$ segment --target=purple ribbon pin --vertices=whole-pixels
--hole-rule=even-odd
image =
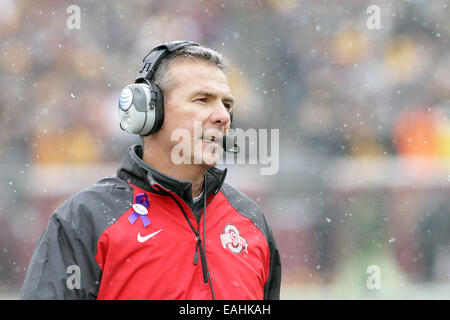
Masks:
[[[149,226],[150,222],[149,218],[147,217],[149,205],[149,201],[147,196],[145,193],[141,193],[136,195],[135,203],[133,206],[134,211],[129,215],[128,219],[132,225],[133,224],[134,224],[136,220],[140,217],[143,223],[144,227]]]

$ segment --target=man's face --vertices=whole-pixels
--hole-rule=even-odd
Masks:
[[[172,162],[177,163],[177,159],[183,158],[183,163],[198,164],[209,167],[214,166],[222,153],[222,137],[227,133],[230,126],[230,117],[229,113],[233,100],[226,76],[219,68],[207,62],[183,58],[175,59],[169,69],[170,77],[174,82],[171,90],[165,92],[164,121],[162,128],[154,137],[165,146],[164,148],[171,156]]]

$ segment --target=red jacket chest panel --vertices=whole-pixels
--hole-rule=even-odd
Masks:
[[[138,193],[147,193],[150,203],[147,216],[151,222],[146,228],[139,217],[132,225],[128,218],[134,211],[132,207],[119,217],[117,221],[105,230],[98,241],[96,259],[102,271],[102,276],[98,295],[98,299],[211,299],[210,285],[203,282],[202,267],[200,258],[197,265],[192,262],[197,243],[193,232],[176,202],[172,197],[149,193],[134,186],[134,196]],[[216,299],[262,299],[264,292],[263,287],[268,278],[269,262],[269,250],[267,242],[261,231],[248,219],[244,217],[231,206],[223,194],[218,193],[206,208],[205,233],[205,240],[203,236],[203,215],[200,221],[200,235],[206,247],[207,263]],[[198,224],[186,203],[180,201],[192,225],[197,229]]]

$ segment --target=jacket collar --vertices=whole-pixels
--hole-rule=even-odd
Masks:
[[[133,145],[125,155],[117,172],[117,176],[123,180],[147,191],[154,192],[155,190],[155,186],[162,187],[174,193],[186,202],[191,208],[193,203],[192,196],[192,181],[179,180],[169,176],[153,168],[142,160],[143,150],[141,145]],[[227,169],[221,170],[215,167],[211,167],[206,173],[207,187],[206,194],[207,198],[212,193],[216,194],[220,189],[226,177]]]

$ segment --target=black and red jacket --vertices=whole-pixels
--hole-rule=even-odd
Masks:
[[[279,299],[281,276],[281,267],[279,253],[272,233],[259,207],[247,196],[224,183],[226,171],[212,168],[205,173],[206,210],[198,223],[193,213],[192,184],[169,177],[148,166],[142,159],[142,147],[135,144],[125,156],[116,176],[103,179],[94,185],[74,195],[56,210],[33,253],[21,294],[21,299],[238,299]],[[75,269],[79,272],[78,285],[68,285]],[[147,209],[143,212],[134,205],[140,202],[142,210],[142,199],[146,200],[143,206]]]

